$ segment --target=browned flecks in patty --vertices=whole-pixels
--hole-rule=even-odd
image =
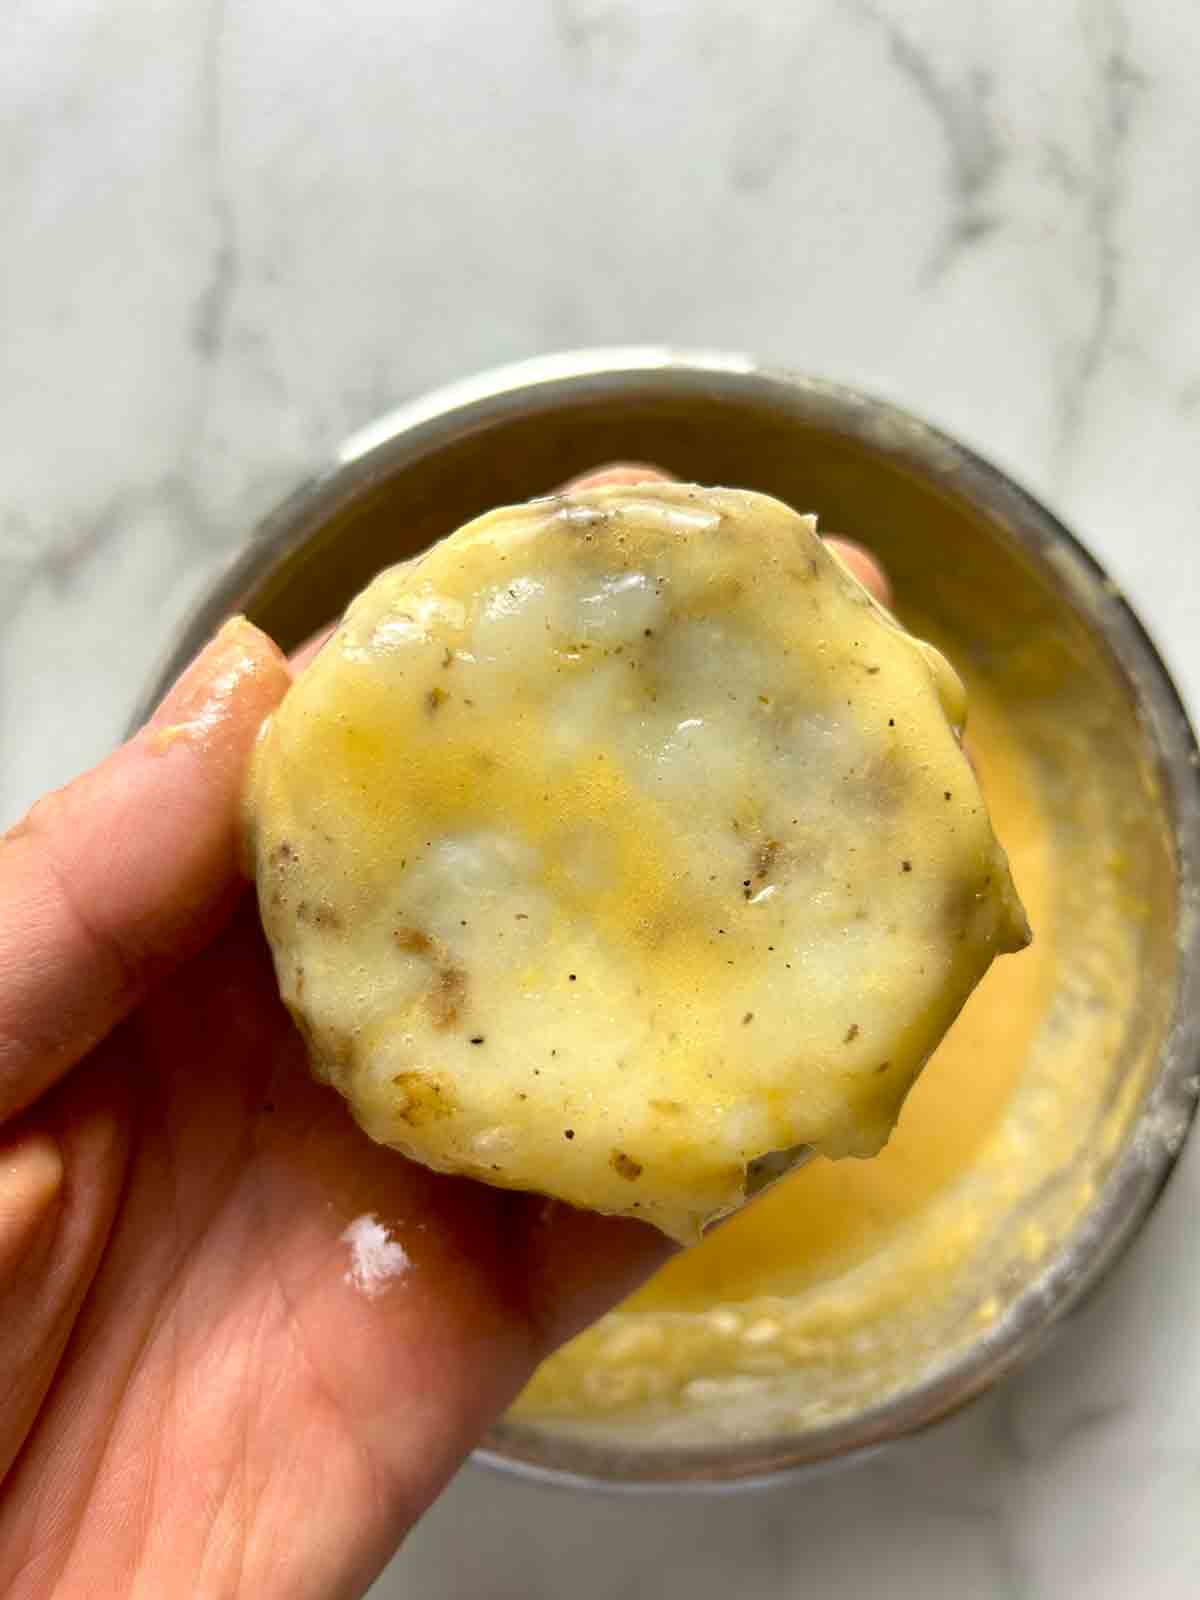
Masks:
[[[847,1030],[844,1039],[844,1044],[850,1044],[859,1036],[860,1030],[858,1023],[852,1023]]]
[[[453,1115],[457,1108],[457,1103],[449,1085],[437,1077],[416,1072],[402,1072],[393,1076],[392,1083],[406,1097],[397,1111],[400,1120],[410,1127],[418,1127]]]
[[[298,860],[294,846],[287,840],[282,840],[272,848],[267,857],[268,864],[276,879],[269,897],[269,904],[276,909],[281,909],[289,903],[284,890]]]
[[[436,686],[429,689],[425,697],[425,704],[427,712],[431,715],[436,714],[444,702],[449,698],[447,692]]]
[[[643,1171],[643,1165],[621,1150],[613,1150],[610,1159],[610,1164],[615,1172],[624,1179],[631,1181],[638,1179]]]
[[[297,922],[309,924],[317,929],[338,932],[343,926],[342,918],[335,908],[327,902],[317,902],[301,901],[296,907],[295,914]]]
[[[425,996],[433,1024],[439,1030],[448,1029],[458,1021],[466,998],[467,978],[466,972],[453,964],[443,944],[418,928],[404,926],[393,930],[393,940],[400,950],[430,961],[433,966],[431,981]]]
[[[467,988],[467,976],[461,969],[448,965],[437,968],[427,999],[435,1028],[442,1030],[450,1028],[458,1019],[465,1001]]]
[[[767,839],[756,844],[752,849],[751,864],[751,877],[742,882],[743,898],[749,901],[767,881],[778,863],[781,847],[779,840]],[[735,831],[741,831],[735,819]]]
[[[755,852],[753,877],[758,882],[764,882],[768,877],[776,864],[780,848],[779,842],[773,839],[769,839],[758,846]]]

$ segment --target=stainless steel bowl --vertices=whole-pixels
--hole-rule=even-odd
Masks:
[[[505,1420],[492,1432],[482,1459],[557,1481],[618,1487],[733,1485],[761,1481],[868,1450],[950,1413],[1031,1357],[1107,1272],[1144,1220],[1170,1170],[1194,1112],[1200,1051],[1200,787],[1195,740],[1176,692],[1138,620],[1096,563],[1055,518],[1005,476],[952,440],[887,404],[838,386],[724,355],[626,349],[566,354],[496,371],[401,408],[347,442],[330,468],[298,491],[263,523],[229,572],[212,587],[146,698],[145,710],[229,612],[242,610],[289,649],[320,627],[383,565],[409,555],[491,506],[525,499],[592,465],[619,457],[655,461],[690,479],[755,488],[821,514],[824,525],[866,540],[888,565],[902,606],[907,595],[953,627],[986,667],[1002,663],[1018,694],[1037,697],[1044,730],[1060,704],[1075,726],[1075,771],[1063,777],[1063,826],[1072,827],[1072,796],[1099,796],[1131,862],[1140,903],[1152,909],[1136,934],[1137,985],[1107,1090],[1109,1144],[1092,1152],[1086,1203],[1045,1259],[1006,1280],[1002,1311],[986,1328],[924,1361],[909,1382],[856,1411],[796,1430],[726,1430],[667,1442],[635,1425],[587,1431]],[[1020,685],[1030,642],[1037,646],[1037,678]]]

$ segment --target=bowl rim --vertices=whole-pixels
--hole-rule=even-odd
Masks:
[[[637,389],[682,395],[707,391],[774,402],[795,416],[823,422],[974,506],[1050,580],[1079,620],[1102,639],[1123,679],[1157,762],[1175,856],[1177,905],[1176,979],[1170,1019],[1143,1104],[1092,1206],[1061,1248],[990,1329],[895,1398],[824,1427],[747,1443],[621,1449],[574,1443],[538,1447],[551,1428],[501,1426],[473,1453],[476,1461],[539,1483],[620,1492],[730,1490],[772,1485],[873,1454],[885,1443],[919,1432],[960,1409],[1031,1358],[1109,1273],[1151,1211],[1181,1151],[1196,1108],[1200,1054],[1200,753],[1182,698],[1141,621],[1099,563],[1054,514],[997,466],[921,418],[859,389],[730,353],[646,345],[567,351],[500,366],[404,403],[348,437],[325,470],[303,483],[258,525],[248,544],[213,582],[143,698],[132,725],[138,726],[175,676],[231,611],[239,610],[280,563],[344,506],[451,437],[482,430],[505,415]]]

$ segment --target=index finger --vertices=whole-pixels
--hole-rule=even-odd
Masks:
[[[96,1044],[166,970],[205,944],[226,920],[239,893],[238,816],[243,775],[260,723],[291,682],[285,661],[267,637],[240,618],[228,623],[178,682],[146,728],[90,772],[40,802],[0,843],[0,1122],[31,1103]]]

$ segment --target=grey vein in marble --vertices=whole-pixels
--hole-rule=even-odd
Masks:
[[[769,186],[795,147],[797,136],[793,128],[783,123],[775,123],[764,132],[755,133],[751,131],[740,139],[731,153],[728,174],[731,188],[736,194],[752,195],[764,190]]]
[[[1133,106],[1145,80],[1131,60],[1128,23],[1116,0],[1102,0],[1085,11],[1084,27],[1095,76],[1095,105],[1091,160],[1087,169],[1077,173],[1067,164],[1059,163],[1060,180],[1069,191],[1079,194],[1088,248],[1092,313],[1082,340],[1066,356],[1059,400],[1056,464],[1059,478],[1068,469],[1093,386],[1111,350],[1120,294],[1122,261],[1118,233],[1124,195],[1126,150],[1130,136]]]
[[[206,155],[209,179],[209,211],[215,239],[209,276],[198,297],[192,317],[191,344],[202,361],[210,362],[220,355],[226,339],[231,308],[241,269],[232,204],[225,184],[221,95],[222,52],[227,20],[227,0],[210,0],[202,63],[202,89]]]
[[[638,27],[636,11],[612,0],[550,0],[556,33],[570,55],[588,68],[602,58],[612,68],[631,55],[636,46]]]
[[[858,13],[882,31],[891,60],[934,119],[945,147],[950,215],[923,274],[927,287],[944,275],[961,252],[990,235],[1002,220],[990,201],[1006,152],[992,117],[989,102],[993,85],[991,72],[979,66],[972,67],[961,82],[954,82],[938,68],[930,52],[874,0],[853,0]]]

